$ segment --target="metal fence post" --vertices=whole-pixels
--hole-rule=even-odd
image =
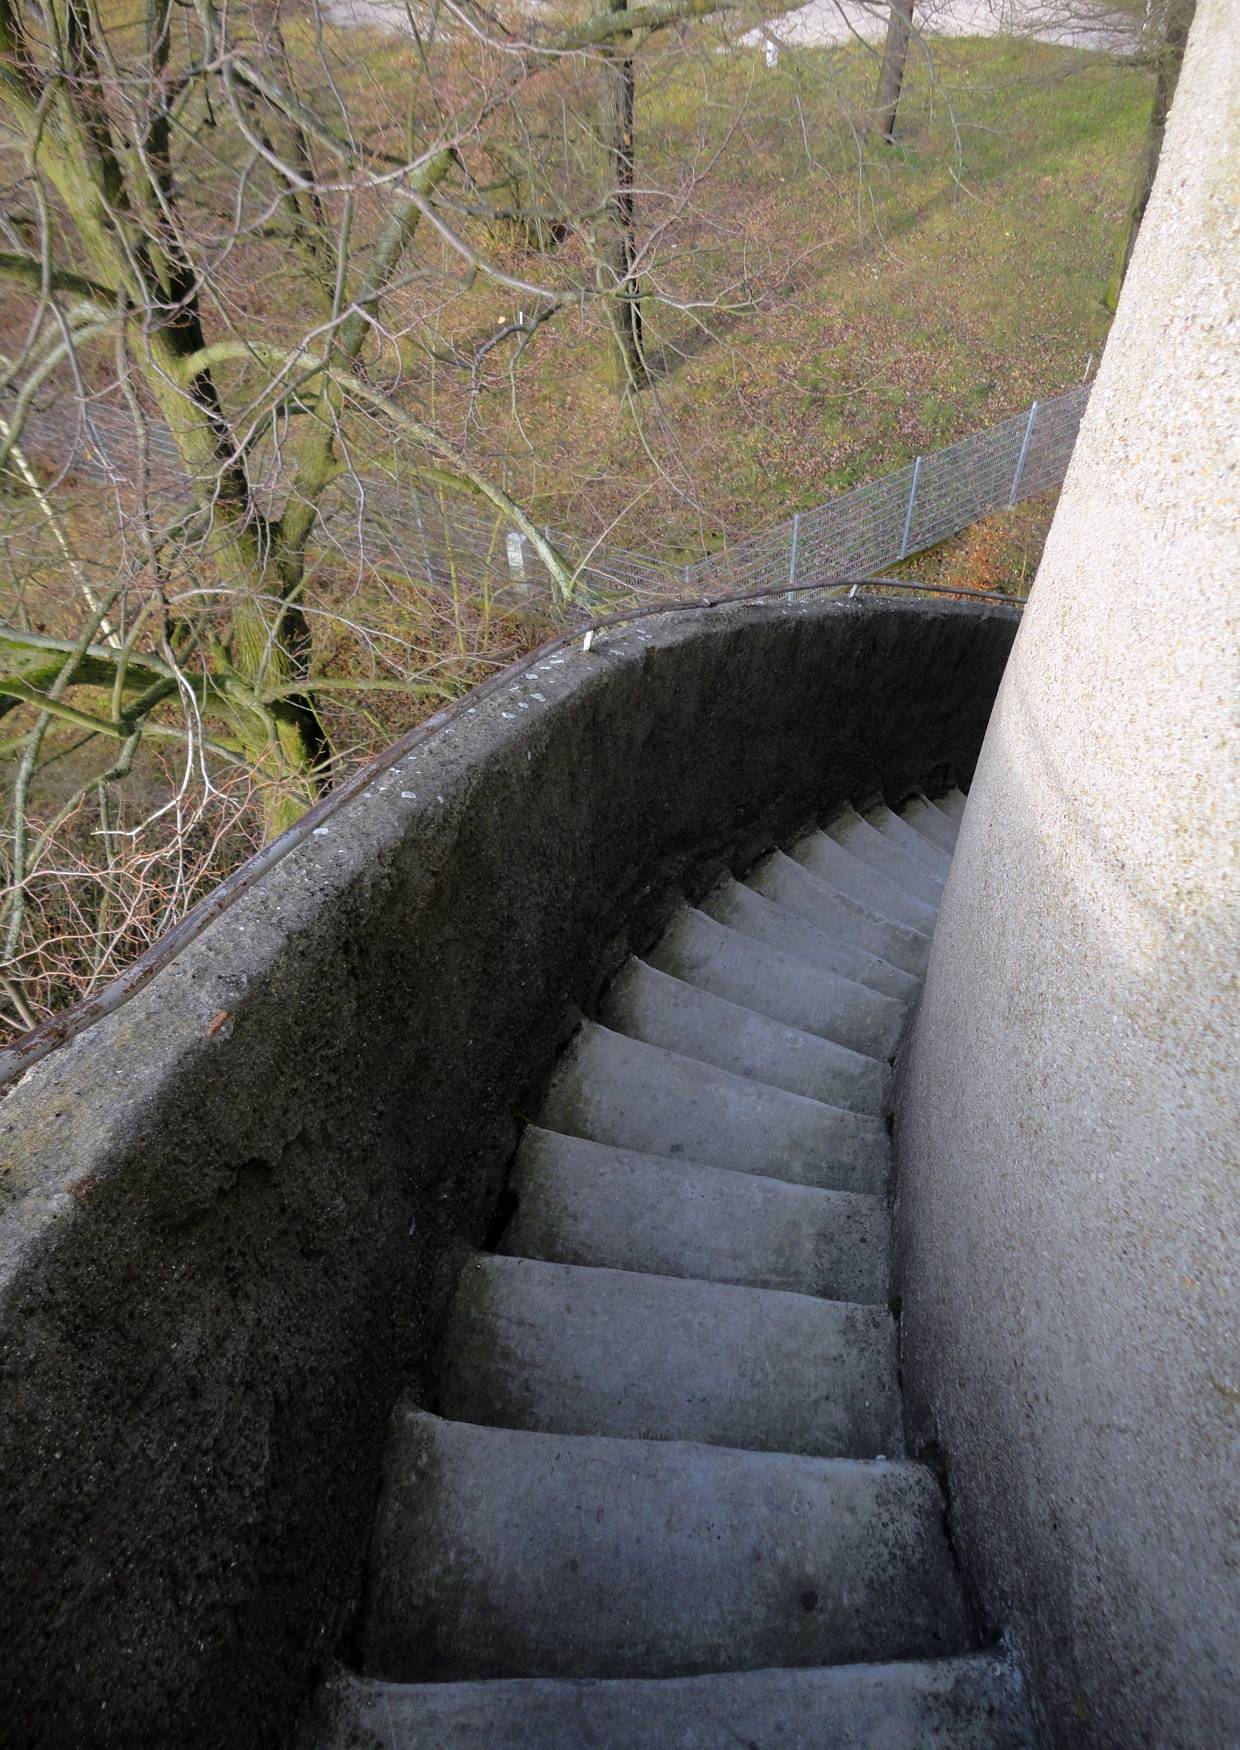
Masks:
[[[691,563],[678,564],[668,555],[640,555],[601,548],[579,566],[586,581],[618,582],[636,575],[662,579],[662,589],[682,579],[685,592],[758,586],[779,593],[773,575],[784,568],[788,599],[819,584],[799,584],[805,517],[813,517],[811,578],[832,567],[849,573],[883,569],[1004,505],[996,477],[1019,413],[938,451],[930,502],[919,531],[914,526],[926,456],[915,457],[897,554],[888,546],[899,469]],[[410,575],[417,574],[414,554],[420,550],[429,584],[440,586],[463,557],[486,561],[509,586],[540,588],[532,540],[491,521],[484,530],[478,514],[422,501],[415,488],[403,484],[398,464],[391,478],[355,478],[361,508],[397,554],[409,546]],[[1021,498],[1039,418],[1044,429],[1030,491],[1061,484],[1091,387],[1087,382],[1047,401],[1034,401],[1028,409],[1006,503],[1014,507]],[[84,399],[72,434],[104,477],[124,480],[135,455],[132,431],[113,407]],[[175,442],[166,424],[151,422],[152,448],[175,459]],[[63,448],[65,441],[64,416],[48,413],[31,418]],[[577,537],[563,531],[556,537],[577,552]],[[779,565],[779,549],[785,539],[791,541],[788,561]],[[328,533],[337,535],[334,510]],[[357,537],[366,552],[364,529]]]
[[[516,593],[527,596],[529,592],[524,555],[525,537],[518,531],[508,530],[505,539],[507,563]]]
[[[409,496],[412,502],[414,516],[421,543],[427,585],[433,588],[435,583],[434,572],[429,543],[420,497],[416,489],[409,488]]]
[[[1024,468],[1039,404],[1035,399],[1031,405],[1013,478],[1008,504],[1009,509],[1017,503],[1018,491]]]
[[[915,461],[899,556],[900,561],[907,556],[913,515],[919,480],[923,462],[923,458],[920,454]]]

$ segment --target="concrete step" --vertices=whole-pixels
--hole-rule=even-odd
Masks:
[[[774,903],[798,915],[823,933],[832,936],[844,945],[874,954],[920,979],[925,976],[931,934],[872,908],[842,892],[831,879],[811,869],[804,863],[777,851],[768,856],[747,876],[745,884]],[[848,855],[835,846],[831,847],[842,859]]]
[[[490,1683],[390,1684],[352,1677],[339,1679],[329,1699],[325,1750],[534,1750],[719,1750],[723,1745],[765,1750],[1034,1750],[1035,1742],[1021,1685],[1013,1666],[985,1652],[938,1660],[793,1669],[770,1669],[651,1680],[509,1680]]]
[[[549,1084],[538,1119],[543,1128],[647,1154],[655,1154],[827,1188],[877,1193],[885,1188],[890,1143],[883,1120],[820,1103],[586,1022],[563,1054]]]
[[[700,911],[723,926],[800,961],[885,994],[906,1006],[915,1000],[922,982],[919,976],[862,948],[845,945],[835,936],[810,924],[803,915],[789,910],[752,888],[729,877],[718,883],[700,903]]]
[[[882,804],[866,811],[862,818],[886,840],[896,846],[926,872],[933,882],[940,900],[950,867],[951,858],[949,853],[925,837],[900,815]]]
[[[395,1416],[386,1484],[375,1531],[362,1643],[365,1674],[394,1680],[684,1676],[714,1672],[934,1657],[970,1650],[971,1640],[963,1599],[944,1535],[941,1497],[930,1471],[916,1464],[744,1452],[688,1443],[532,1433],[462,1424],[403,1407]]]
[[[897,1045],[907,1011],[904,1003],[721,925],[704,912],[686,906],[679,909],[655,947],[644,956],[647,963],[674,977],[805,1032],[815,1034],[870,1056],[888,1060]]]
[[[531,1127],[524,1134],[510,1183],[518,1204],[499,1244],[500,1252],[553,1261],[749,1285],[866,1304],[885,1305],[889,1290],[888,1219],[882,1197],[818,1189],[678,1160],[621,1150]]]
[[[928,937],[932,933],[937,913],[937,897],[933,904],[899,875],[888,874],[852,852],[828,832],[811,832],[791,847],[791,856],[799,864],[849,898],[882,916],[921,932]]]
[[[958,787],[953,787],[942,795],[933,799],[934,805],[958,825],[963,818],[968,796]]]
[[[869,821],[850,808],[835,816],[826,829],[827,836],[843,847],[851,856],[901,891],[921,901],[928,910],[936,915],[941,899],[944,876],[930,873],[917,859],[893,842]]]
[[[445,1327],[437,1404],[453,1420],[552,1433],[695,1442],[739,1449],[857,1458],[903,1456],[894,1320],[885,1307],[851,1305],[773,1290],[485,1254],[472,1258],[463,1269]]]
[[[658,945],[623,968],[560,1058],[512,1170],[513,1210],[497,1250],[465,1265],[444,1326],[436,1416],[406,1404],[396,1413],[360,1637],[365,1676],[337,1686],[337,1743],[503,1750],[505,1745],[703,1750],[733,1742],[841,1750],[1031,1750],[1013,1674],[976,1652],[932,1474],[903,1460],[895,1327],[887,1308],[887,1064],[920,985],[960,807],[951,799],[839,816],[832,826],[676,912]]]
[[[917,795],[905,802],[901,811],[902,818],[931,843],[941,849],[949,861],[955,845],[959,824],[938,808],[923,795]]]
[[[889,1072],[887,1063],[773,1019],[676,978],[639,960],[631,959],[612,981],[601,1004],[599,1017],[603,1024],[625,1034],[741,1076],[849,1110],[882,1115]]]

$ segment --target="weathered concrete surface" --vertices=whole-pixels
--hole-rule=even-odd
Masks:
[[[1058,1744],[1187,1750],[1240,1742],[1237,1424],[1240,1396],[1237,1307],[1236,754],[1240,246],[1240,7],[1232,0],[1201,0],[1154,195],[1040,572],[979,764],[938,928],[898,1128],[906,1390],[914,1439],[937,1438],[955,1484],[958,1540],[989,1612],[1013,1633]]]
[[[35,1068],[0,1108],[0,1579],[0,1681],[7,1744],[279,1744],[321,1655],[338,1647],[375,1502],[386,1422],[401,1379],[417,1381],[455,1270],[453,1241],[482,1237],[517,1130],[572,1019],[631,947],[646,945],[682,884],[696,897],[726,864],[738,868],[836,806],[969,776],[1013,630],[1012,617],[953,606],[864,603],[750,607],[662,617],[541,666],[373,784],[119,1013]]]
[[[826,1459],[681,1442],[528,1432],[460,1423],[413,1409],[398,1411],[374,1542],[364,1638],[366,1675],[407,1680],[548,1677],[654,1677],[958,1654],[971,1648],[973,1635],[943,1529],[942,1501],[930,1470],[908,1462]]]
[[[1015,1669],[993,1655],[975,1654],[961,1658],[790,1670],[770,1669],[704,1677],[655,1680],[529,1680],[401,1686],[361,1679],[344,1679],[332,1693],[322,1739],[336,1750],[390,1750],[393,1742],[468,1750],[582,1750],[583,1745],[616,1750],[718,1750],[721,1745],[760,1745],[763,1750],[1031,1750],[1022,1693]]]
[[[635,1271],[593,1268],[521,1257],[482,1254],[465,1264],[445,1328],[435,1397],[438,1413],[458,1421],[533,1431],[696,1442],[750,1450],[862,1459],[903,1456],[894,1323],[886,1306],[849,1306],[802,1294]]]
[[[519,1202],[499,1245],[504,1253],[618,1270],[646,1270],[710,1281],[740,1283],[885,1307],[889,1297],[888,1210],[883,1198],[800,1186],[771,1178],[619,1150],[530,1126],[523,1135],[509,1187]]]
[[[751,1006],[723,998],[635,959],[622,969],[607,991],[599,1013],[603,1023],[634,1038],[829,1105],[873,1116],[882,1115],[889,1070],[886,1062],[769,1017]]]
[[[889,1059],[901,1035],[907,1007],[899,1001],[729,929],[694,907],[681,907],[660,940],[645,956],[648,964],[734,1002],[740,1002],[776,1020],[874,1057]]]
[[[539,1113],[539,1123],[561,1133],[636,1152],[678,1157],[692,1162],[783,1179],[789,1182],[867,1193],[880,1193],[886,1188],[890,1158],[888,1129],[882,1116],[848,1111],[717,1067],[587,1022],[558,1064]]]
[[[894,1309],[689,1275],[707,1237],[707,1263],[769,1270],[763,1238],[752,1231],[753,1202],[712,1195],[706,1180],[746,1181],[716,1164],[740,1146],[756,1191],[840,1207],[840,1197],[783,1182],[789,1167],[846,1174],[870,1153],[835,1159],[837,1113],[789,1090],[839,1047],[728,1000],[630,958],[601,1001],[603,1026],[586,1025],[555,1068],[505,1194],[514,1219],[463,1269],[442,1336],[431,1405],[395,1416],[359,1631],[349,1654],[354,1669],[392,1679],[654,1678],[875,1660],[979,1647],[931,1469],[891,1463],[904,1456]],[[615,1235],[591,1234],[608,1256],[623,1248],[631,1269],[558,1258],[562,1242],[584,1233],[580,1210],[589,1179]],[[922,1743],[898,1689],[889,1706],[860,1706],[868,1750],[915,1750]],[[669,1744],[682,1737],[683,1706],[650,1693],[647,1733]],[[436,1750],[464,1750],[475,1736],[468,1700],[458,1720],[441,1719]],[[858,1253],[842,1263],[851,1275],[873,1268],[874,1230],[845,1216]],[[528,1171],[551,1144],[587,1183]],[[627,1180],[628,1198],[598,1194],[599,1151]],[[647,1207],[651,1168],[671,1185],[687,1173],[696,1193],[675,1203],[658,1183]],[[610,1746],[624,1711],[585,1729],[585,1741]],[[803,1269],[820,1265],[814,1240],[787,1248]],[[884,1166],[890,1141],[880,1126],[872,1166]],[[886,1204],[874,1195],[843,1197],[845,1209]],[[401,1705],[409,1745],[427,1741]],[[887,1064],[846,1052],[872,1074]],[[715,1205],[704,1232],[699,1198]],[[744,1743],[736,1721],[722,1737]],[[312,1741],[339,1742],[330,1727]]]
[[[700,909],[713,920],[791,958],[851,980],[908,1005],[921,989],[921,979],[869,951],[846,945],[839,940],[840,931],[833,936],[823,919],[818,926],[768,899],[751,887],[729,877],[716,884],[702,899]],[[783,859],[774,857],[765,861],[766,870]]]

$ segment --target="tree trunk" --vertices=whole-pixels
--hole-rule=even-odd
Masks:
[[[1178,81],[1189,29],[1195,12],[1196,0],[1165,0],[1156,49],[1156,85],[1141,163],[1115,273],[1108,288],[1105,301],[1108,309],[1114,313],[1152,190],[1159,163],[1166,123]]]
[[[608,305],[617,363],[618,385],[621,391],[638,390],[649,384],[644,351],[639,281],[635,269],[637,250],[635,233],[634,148],[635,92],[634,65],[622,38],[621,45],[604,50],[604,88],[601,123],[608,179],[608,222],[601,254],[601,277],[607,290],[619,293]],[[627,10],[627,0],[610,0],[609,9],[616,14]]]
[[[912,30],[913,0],[892,0],[876,98],[875,138],[887,143],[893,143],[897,108],[903,81],[908,45]]]

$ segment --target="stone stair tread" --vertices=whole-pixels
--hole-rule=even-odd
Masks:
[[[958,832],[958,823],[939,809],[923,794],[918,793],[907,800],[900,810],[901,818],[930,843],[941,850],[949,864]]]
[[[762,1082],[757,1082],[587,1021],[562,1055],[549,1083],[538,1119],[543,1128],[647,1154],[658,1154],[828,1188],[875,1193],[884,1190],[889,1159],[889,1139],[882,1119],[828,1105]]]
[[[746,876],[745,885],[847,946],[860,948],[892,963],[921,980],[929,959],[930,932],[888,915],[841,891],[829,877],[821,874],[797,858],[775,850]]]
[[[746,1078],[790,1091],[832,1106],[881,1116],[890,1072],[886,1062],[773,1019],[749,1007],[709,992],[633,957],[610,983],[599,1011],[600,1022],[614,1030]]]
[[[524,1134],[510,1182],[518,1203],[500,1242],[500,1251],[554,1261],[737,1283],[870,1304],[885,1304],[888,1293],[888,1221],[885,1200],[876,1196],[819,1189],[667,1157],[640,1154],[531,1127]]]
[[[945,873],[930,869],[866,817],[851,809],[836,814],[826,829],[827,835],[876,875],[918,900],[935,914],[941,901]]]
[[[386,1482],[377,1520],[363,1633],[365,1674],[403,1681],[528,1677],[658,1677],[734,1670],[939,1657],[973,1646],[964,1602],[945,1537],[939,1489],[927,1468],[904,1461],[870,1461],[745,1452],[692,1443],[533,1433],[451,1422],[409,1406],[395,1415]]]
[[[434,1414],[407,1403],[396,1410],[359,1641],[365,1675],[336,1684],[337,1743],[475,1750],[599,1743],[613,1750],[706,1750],[733,1741],[834,1750],[1032,1750],[1027,1713],[1014,1671],[976,1645],[932,1472],[904,1459],[896,1328],[886,1303],[889,1262],[887,1103],[891,1056],[920,987],[964,795],[840,812],[830,824],[676,910],[658,943],[623,966],[558,1060],[513,1164],[508,1220],[497,1245],[464,1265],[444,1324]]]
[[[967,794],[955,785],[940,796],[931,799],[936,807],[958,825],[962,819],[967,803]]]
[[[838,936],[811,924],[802,913],[790,910],[750,886],[728,877],[721,881],[700,901],[699,910],[718,924],[809,965],[847,978],[908,1005],[918,996],[920,976],[859,946],[843,943]]]
[[[894,857],[886,857],[880,867],[844,844],[834,834],[848,827],[833,822],[831,828],[808,833],[790,848],[792,859],[851,899],[886,918],[929,936],[934,926],[938,901],[936,893],[933,899],[917,885],[911,885],[893,869]]]
[[[657,944],[644,955],[646,962],[664,972],[800,1030],[813,1033],[873,1057],[888,1059],[898,1041],[907,1011],[905,1003],[723,925],[702,911],[684,905],[677,910]]]
[[[895,1324],[886,1308],[841,1303],[775,1290],[486,1254],[471,1259],[462,1270],[443,1336],[438,1407],[451,1420],[554,1433],[703,1443],[739,1449],[859,1458],[902,1456],[901,1411],[897,1386]]]
[[[1011,1665],[987,1652],[933,1660],[754,1670],[658,1679],[510,1679],[483,1683],[393,1684],[349,1676],[332,1685],[325,1750],[537,1750],[716,1750],[723,1745],[761,1745],[763,1750],[1032,1750],[1035,1743],[1019,1678]]]
[[[950,854],[922,834],[898,812],[891,809],[883,803],[866,810],[862,818],[886,840],[896,846],[926,872],[933,882],[936,895],[940,897],[950,868]]]

